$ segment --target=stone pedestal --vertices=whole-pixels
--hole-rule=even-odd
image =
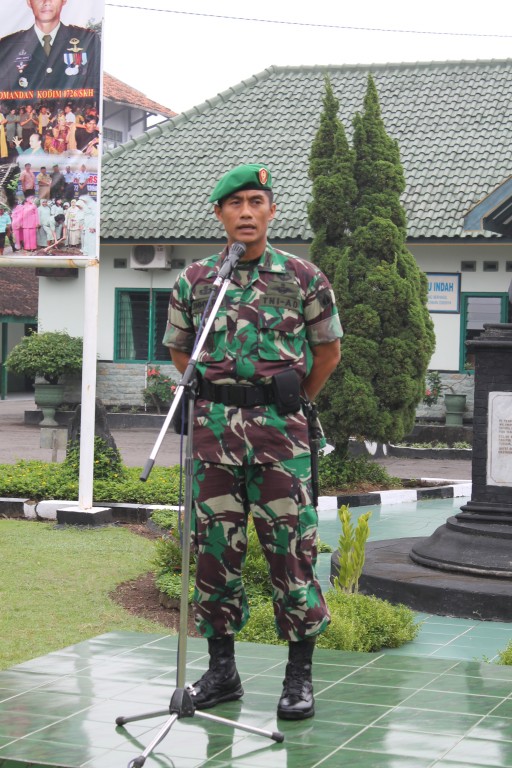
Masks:
[[[410,551],[411,559],[420,565],[443,570],[512,580],[512,324],[486,324],[480,337],[467,344],[475,354],[475,396],[473,429],[472,496],[470,502],[463,506],[460,513],[450,518],[428,538],[419,540]]]

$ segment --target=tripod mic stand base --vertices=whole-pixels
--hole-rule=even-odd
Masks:
[[[225,725],[229,727],[265,737],[280,743],[284,741],[284,735],[278,731],[269,731],[237,722],[195,709],[193,703],[191,695],[187,689],[177,688],[172,695],[168,709],[150,712],[128,717],[118,717],[115,721],[117,726],[123,726],[130,722],[158,717],[171,714],[167,721],[141,755],[128,762],[128,768],[142,768],[147,758],[165,737],[175,722],[179,719],[196,717]]]

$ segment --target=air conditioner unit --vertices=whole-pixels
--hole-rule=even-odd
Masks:
[[[155,269],[171,269],[171,260],[172,246],[139,244],[133,247],[130,256],[130,267],[134,269],[144,270]]]

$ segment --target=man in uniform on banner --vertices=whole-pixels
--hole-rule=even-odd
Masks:
[[[69,0],[25,0],[34,15],[34,24],[30,28],[19,31],[0,39],[0,86],[1,90],[40,89],[73,89],[87,87],[98,89],[100,80],[100,39],[95,31],[72,25],[64,25],[60,19],[62,8]]]

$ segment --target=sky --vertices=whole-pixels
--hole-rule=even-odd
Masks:
[[[499,59],[512,57],[512,32],[506,21],[505,3],[490,0],[484,4],[475,0],[429,0],[429,4],[406,0],[357,0],[348,4],[335,0],[262,0],[249,4],[225,0],[105,0],[104,69],[159,103],[177,112],[185,111],[273,65],[332,65],[451,60]],[[74,6],[82,0],[68,0],[68,11]]]

